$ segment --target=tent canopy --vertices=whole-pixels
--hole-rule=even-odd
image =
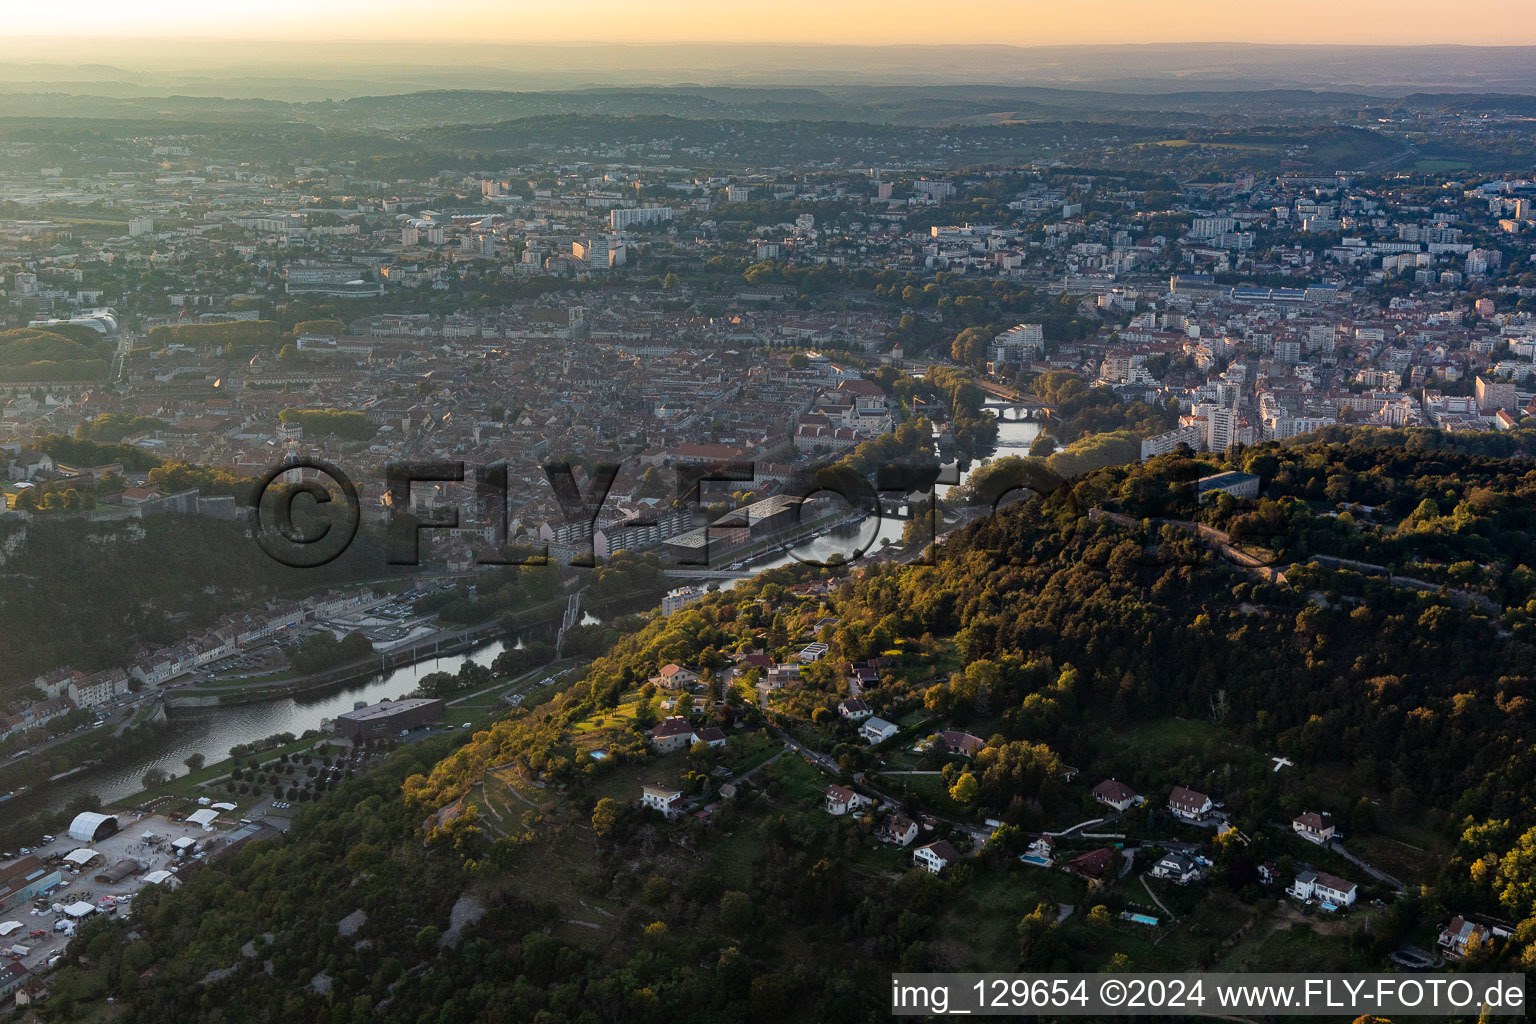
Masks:
[[[90,843],[114,834],[118,829],[117,817],[93,812],[82,812],[73,819],[68,831],[69,837],[79,842]]]

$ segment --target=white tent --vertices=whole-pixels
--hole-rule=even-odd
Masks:
[[[64,860],[69,863],[77,866],[82,867],[100,856],[99,852],[93,849],[87,848],[78,848],[65,856]]]
[[[21,929],[25,926],[19,921],[8,921],[0,924],[0,937],[8,936],[13,932]]]
[[[233,811],[237,810],[237,806],[227,802],[218,802],[211,805],[213,809],[220,811]]]
[[[143,880],[145,884],[165,884],[173,890],[179,887],[181,881],[172,872],[164,870],[159,870],[146,875]]]
[[[72,839],[82,842],[93,842],[114,834],[119,828],[116,816],[90,812],[81,812],[71,823],[68,834]]]
[[[86,917],[95,912],[96,908],[92,904],[83,901],[79,901],[64,908],[63,912],[67,917],[78,919]]]
[[[219,817],[219,812],[210,808],[205,808],[194,812],[186,817],[186,821],[203,827],[209,826]]]

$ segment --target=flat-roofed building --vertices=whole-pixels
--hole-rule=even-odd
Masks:
[[[339,735],[354,740],[374,738],[434,724],[442,720],[444,702],[439,699],[414,698],[400,701],[385,701],[336,716],[336,730]]]
[[[1260,477],[1234,470],[1202,478],[1198,482],[1199,501],[1203,503],[1206,499],[1219,491],[1237,498],[1257,498],[1259,493]]]
[[[0,870],[0,912],[5,912],[60,884],[63,878],[59,869],[47,867],[36,855],[28,855],[10,866]]]

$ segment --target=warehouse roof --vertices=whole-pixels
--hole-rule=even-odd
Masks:
[[[413,698],[399,701],[385,701],[339,715],[338,717],[357,722],[386,717],[404,711],[441,703],[441,701],[433,698]]]

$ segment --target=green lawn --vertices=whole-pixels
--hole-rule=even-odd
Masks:
[[[787,754],[753,777],[754,782],[761,783],[776,801],[787,801],[798,802],[808,806],[820,806],[826,787],[833,780],[813,767],[803,758],[794,754]]]

